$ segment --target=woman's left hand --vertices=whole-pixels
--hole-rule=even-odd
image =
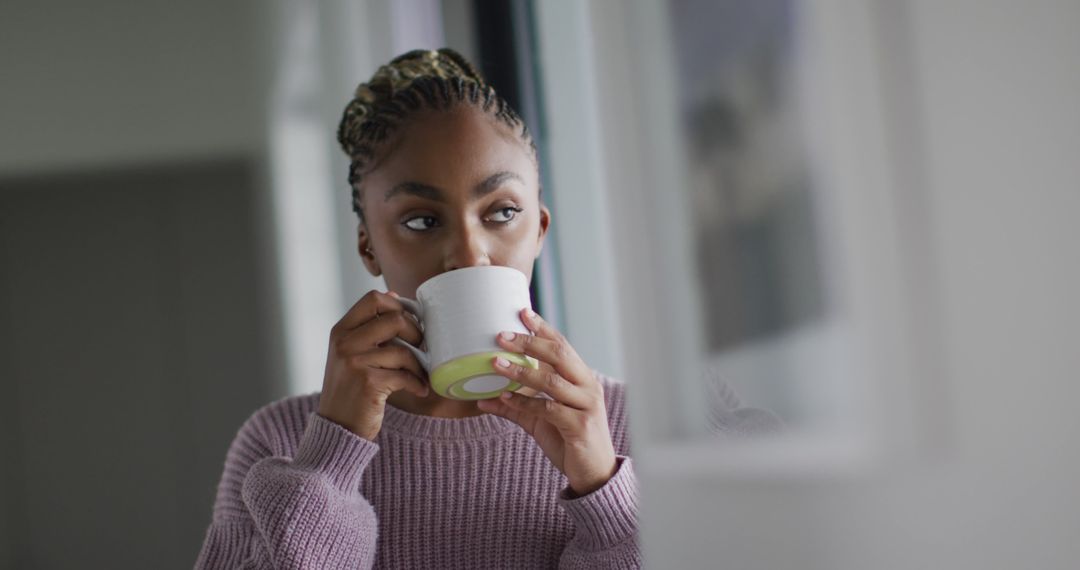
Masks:
[[[581,497],[603,486],[617,471],[616,457],[609,431],[603,388],[590,369],[562,335],[534,312],[526,308],[521,311],[522,322],[534,335],[509,333],[513,336],[507,339],[505,333],[498,335],[498,343],[509,351],[526,354],[540,361],[540,370],[522,367],[500,358],[495,359],[496,373],[548,395],[550,399],[506,391],[498,398],[478,401],[477,405],[482,410],[508,419],[518,424],[533,437],[555,467],[565,474],[572,490]]]

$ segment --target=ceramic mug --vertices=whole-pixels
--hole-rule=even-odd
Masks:
[[[459,400],[477,400],[497,397],[502,391],[516,391],[522,385],[495,373],[492,360],[499,355],[514,363],[535,369],[540,365],[535,358],[519,353],[508,352],[497,344],[496,335],[502,331],[532,334],[520,320],[520,310],[531,306],[527,277],[517,269],[503,266],[473,266],[445,272],[427,280],[416,289],[416,300],[399,298],[405,309],[416,317],[425,338],[420,349],[397,337],[391,340],[411,350],[430,377],[431,389],[443,397]]]

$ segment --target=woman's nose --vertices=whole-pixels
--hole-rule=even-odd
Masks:
[[[487,247],[478,232],[463,230],[447,246],[448,250],[445,257],[444,270],[448,271],[466,267],[492,265],[487,251]]]

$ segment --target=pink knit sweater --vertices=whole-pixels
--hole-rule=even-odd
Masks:
[[[637,541],[638,488],[629,452],[624,383],[596,373],[604,388],[610,429],[618,464],[617,473],[602,487],[582,497],[574,497],[565,478],[544,455],[533,439],[513,422],[490,414],[453,419],[414,415],[387,404],[382,427],[375,441],[367,440],[316,414],[319,393],[282,399],[257,410],[240,429],[228,451],[209,527],[195,568],[417,568],[421,569],[482,568],[639,568],[642,560]]]

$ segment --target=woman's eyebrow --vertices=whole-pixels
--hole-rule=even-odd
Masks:
[[[473,198],[476,199],[492,192],[510,180],[515,180],[523,184],[522,178],[515,173],[510,171],[500,171],[488,177],[473,189]]]
[[[445,202],[445,193],[439,188],[423,183],[407,181],[396,185],[386,192],[384,200],[388,201],[395,196],[401,194],[407,194],[434,201]],[[518,174],[510,171],[500,171],[490,176],[475,186],[473,190],[473,199],[477,199],[494,191],[508,181],[515,180],[523,184],[525,183]]]
[[[435,201],[445,202],[443,192],[438,188],[428,185],[416,182],[403,182],[394,186],[386,192],[384,200],[388,201],[395,196],[402,194],[408,194]]]

